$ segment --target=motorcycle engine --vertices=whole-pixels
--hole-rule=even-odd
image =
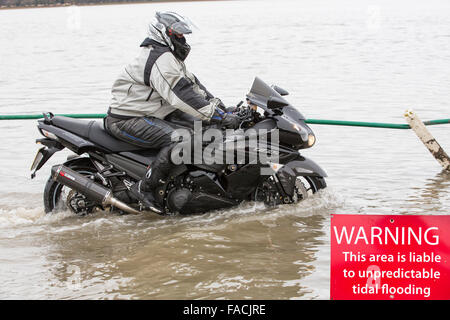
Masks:
[[[190,190],[186,188],[175,188],[171,190],[170,190],[167,197],[167,205],[171,212],[179,212],[185,205],[185,204],[189,202],[192,197],[192,194]]]

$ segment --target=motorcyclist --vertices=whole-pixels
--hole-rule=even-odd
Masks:
[[[192,23],[186,18],[174,12],[157,12],[153,20],[149,25],[148,36],[141,45],[141,52],[131,63],[126,66],[114,83],[112,89],[112,99],[108,114],[104,121],[106,130],[117,138],[142,147],[160,150],[154,162],[150,164],[149,168],[144,177],[130,188],[131,195],[145,207],[158,213],[162,213],[163,209],[155,199],[155,192],[165,181],[174,166],[170,160],[170,152],[174,145],[171,135],[176,126],[167,120],[168,116],[175,113],[181,113],[191,118],[209,123],[216,123],[225,128],[237,128],[239,119],[234,115],[226,112],[223,103],[212,95],[200,82],[195,75],[187,70],[184,62],[190,51],[190,47],[184,35],[192,33]]]

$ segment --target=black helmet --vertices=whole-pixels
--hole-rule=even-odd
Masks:
[[[189,19],[174,12],[156,12],[154,20],[149,24],[149,37],[156,41],[169,46],[174,55],[183,62],[189,54],[191,47],[187,44],[185,36],[183,35],[192,33],[193,24]]]

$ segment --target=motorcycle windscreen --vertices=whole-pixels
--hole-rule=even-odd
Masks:
[[[284,106],[283,111],[286,117],[291,118],[295,121],[305,120],[304,116],[297,110],[297,109],[290,105],[288,101],[286,100],[275,90],[258,77],[255,77],[250,91],[248,95],[247,95],[249,99],[260,104],[267,106],[267,102],[270,97],[276,97],[281,100],[287,103],[289,105],[285,107]]]
[[[276,97],[289,104],[280,94],[258,77],[255,77],[249,94],[258,96],[263,97],[267,100],[270,97]]]

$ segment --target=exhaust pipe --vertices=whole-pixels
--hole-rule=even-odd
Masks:
[[[88,178],[63,165],[54,165],[51,170],[51,175],[54,180],[84,195],[88,198],[105,206],[110,205],[132,214],[139,214],[140,212],[132,208],[123,202],[113,197],[110,190]]]

